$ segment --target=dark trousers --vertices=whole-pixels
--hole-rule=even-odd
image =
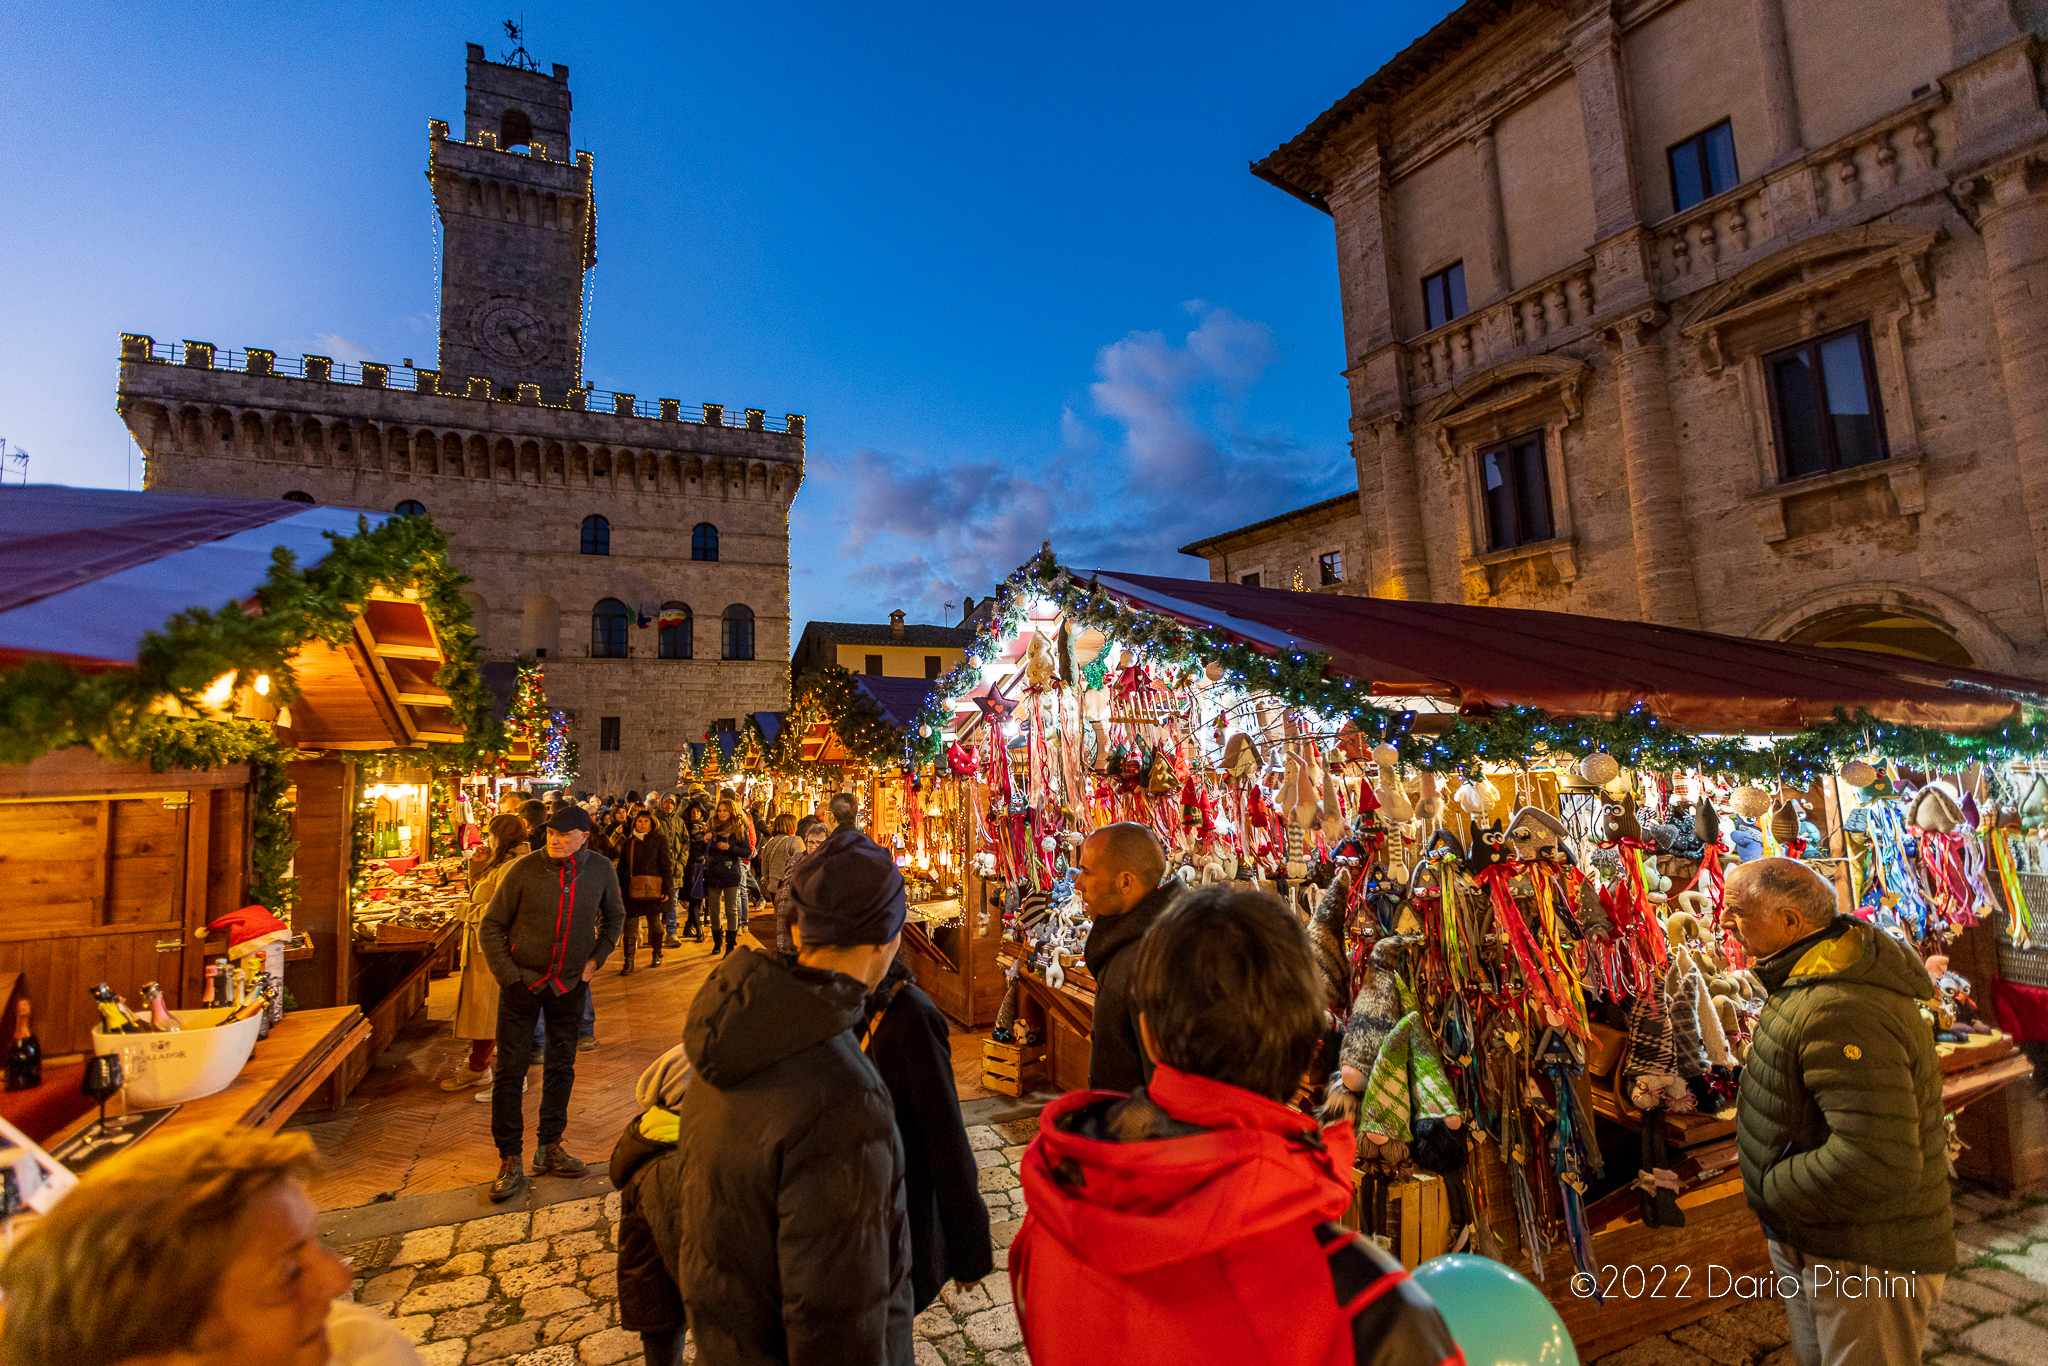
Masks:
[[[523,1088],[518,1084],[532,1058],[536,1020],[545,1020],[542,1092],[536,1140],[540,1149],[560,1141],[565,1131],[574,1077],[578,1035],[588,996],[588,986],[580,982],[566,994],[548,990],[542,995],[519,985],[501,990],[497,1036],[497,1077],[492,1096],[492,1136],[501,1157],[518,1157],[522,1151]]]

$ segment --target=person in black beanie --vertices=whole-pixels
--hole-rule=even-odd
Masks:
[[[675,1280],[700,1361],[713,1364],[838,1361],[908,1366],[912,1359],[911,1243],[905,1215],[905,1159],[891,1094],[860,1045],[864,1006],[895,960],[906,915],[904,883],[889,854],[856,831],[841,829],[791,879],[797,914],[795,963],[745,947],[720,962],[691,1006],[682,1042],[695,1077],[677,1129]]]

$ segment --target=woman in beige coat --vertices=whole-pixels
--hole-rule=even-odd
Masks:
[[[472,1042],[467,1064],[441,1083],[442,1090],[453,1091],[492,1084],[491,1058],[497,1031],[499,985],[487,965],[478,940],[478,927],[510,863],[527,854],[527,823],[517,815],[506,814],[495,817],[489,828],[490,841],[473,855],[469,870],[470,890],[462,943],[461,972],[454,1026],[455,1036]]]

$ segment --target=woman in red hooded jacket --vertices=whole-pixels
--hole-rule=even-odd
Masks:
[[[1155,1065],[1148,1083],[1128,1096],[1098,1091],[1069,1094],[1047,1108],[1021,1168],[1029,1212],[1010,1250],[1009,1272],[1026,1348],[1036,1366],[1258,1361],[1284,1366],[1462,1366],[1464,1359],[1433,1304],[1391,1255],[1336,1222],[1352,1198],[1338,1164],[1355,1143],[1349,1123],[1322,1129],[1289,1104],[1321,1041],[1323,998],[1304,931],[1275,897],[1219,886],[1184,897],[1155,923],[1141,944],[1132,989],[1144,1044]]]

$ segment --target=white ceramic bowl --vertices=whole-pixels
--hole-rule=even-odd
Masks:
[[[95,1054],[118,1054],[123,1061],[125,1102],[131,1110],[173,1105],[215,1094],[230,1084],[249,1060],[262,1021],[258,1015],[221,1028],[212,1025],[232,1012],[224,1008],[174,1011],[184,1029],[177,1033],[111,1034],[93,1031]]]

